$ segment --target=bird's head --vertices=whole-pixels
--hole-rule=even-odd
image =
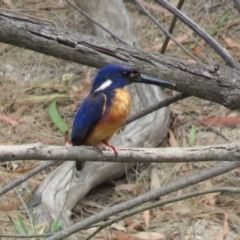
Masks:
[[[170,82],[144,75],[140,73],[135,69],[131,67],[115,64],[108,64],[101,68],[98,72],[94,80],[92,88],[91,93],[100,91],[111,90],[118,88],[122,88],[130,84],[135,82],[137,83],[141,83],[152,84],[165,87],[175,86],[175,84]]]

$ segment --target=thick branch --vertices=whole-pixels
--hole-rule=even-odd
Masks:
[[[240,155],[240,144],[230,144],[194,147],[188,148],[139,148],[119,149],[119,154],[117,159],[111,150],[104,150],[102,155],[94,148],[88,147],[72,147],[50,146],[46,146],[38,144],[11,146],[0,146],[0,159],[9,161],[22,160],[47,160],[51,159],[53,160],[78,161],[111,162],[185,162],[208,161],[239,161]]]
[[[147,52],[143,50],[115,43],[110,43],[107,40],[81,34],[51,25],[47,22],[40,22],[34,19],[29,20],[16,13],[14,14],[0,10],[0,41],[60,58],[99,68],[105,64],[112,62],[134,66],[141,70],[142,73],[146,73],[156,77],[171,81],[176,83],[175,90],[190,95],[216,102],[232,109],[239,109],[240,83],[240,71],[219,65],[211,66],[195,64],[174,58]]]

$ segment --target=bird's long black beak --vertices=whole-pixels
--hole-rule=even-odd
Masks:
[[[156,85],[164,87],[174,87],[175,85],[174,83],[167,81],[152,77],[142,74],[141,74],[138,76],[131,80],[137,83],[143,83]]]

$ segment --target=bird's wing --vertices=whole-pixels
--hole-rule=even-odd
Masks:
[[[74,146],[83,145],[86,138],[92,131],[104,113],[106,106],[106,95],[102,93],[96,93],[90,95],[85,99],[80,107],[77,112],[75,116],[73,124],[73,128],[71,136],[72,145]]]

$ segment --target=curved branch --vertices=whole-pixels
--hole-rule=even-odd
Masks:
[[[224,49],[220,44],[205,31],[198,25],[184,14],[179,10],[170,4],[168,1],[164,0],[155,0],[155,2],[156,2],[165,8],[174,15],[176,16],[184,23],[190,28],[194,31],[208,43],[223,59],[227,64],[229,66],[233,68],[238,68],[239,70],[239,66],[238,64],[229,53],[229,52]]]

